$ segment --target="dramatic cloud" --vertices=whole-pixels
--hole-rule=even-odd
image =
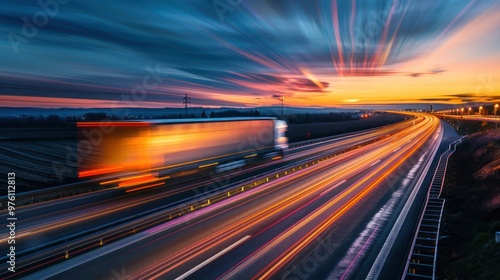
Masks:
[[[193,104],[209,106],[253,106],[273,104],[272,95],[292,97],[300,104],[308,105],[308,98],[321,97],[333,92],[355,94],[366,90],[361,82],[349,80],[379,78],[382,83],[387,83],[386,77],[418,77],[443,76],[454,72],[447,63],[431,62],[420,68],[415,61],[421,60],[441,46],[449,46],[453,36],[469,26],[480,28],[493,42],[474,41],[470,44],[485,44],[488,51],[481,54],[499,57],[495,33],[485,27],[496,25],[494,16],[484,17],[485,12],[496,16],[500,10],[497,0],[424,0],[420,1],[400,0],[310,1],[266,0],[244,1],[226,10],[217,9],[211,1],[185,0],[153,1],[103,1],[91,0],[53,1],[57,6],[41,6],[45,1],[16,0],[2,6],[0,13],[0,27],[2,34],[0,41],[0,95],[9,96],[8,106],[24,105],[30,97],[43,97],[45,102],[54,102],[53,106],[70,106],[76,100],[86,100],[88,104],[109,104],[123,99],[123,95],[142,94],[140,99],[132,99],[137,106],[181,106],[182,98],[187,93],[192,99]],[[325,102],[331,105],[351,97],[332,95],[331,101],[315,99],[316,104]],[[450,63],[469,55],[465,52]],[[367,100],[364,96],[353,99]],[[374,97],[380,96],[381,89]]]
[[[411,73],[410,76],[413,77],[419,77],[423,75],[432,75],[441,73],[447,71],[440,67],[438,67],[433,69],[432,69],[427,72],[423,73]]]

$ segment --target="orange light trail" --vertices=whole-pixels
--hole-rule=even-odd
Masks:
[[[127,193],[137,191],[151,188],[163,185],[165,184],[165,182],[161,182],[161,183],[154,184],[146,186],[136,188],[132,189],[130,189],[126,191]]]
[[[50,231],[50,230],[59,229],[69,225],[74,224],[110,214],[111,213],[120,211],[150,202],[157,200],[159,195],[155,195],[157,196],[153,196],[138,198],[125,204],[117,202],[117,203],[110,205],[106,205],[106,207],[97,209],[94,211],[89,213],[87,212],[83,212],[72,215],[60,220],[56,223],[51,223],[45,224],[38,226],[24,229],[23,232],[26,232],[25,236],[30,235],[35,235],[41,232]],[[164,181],[154,185],[159,186],[166,183]],[[158,178],[158,180],[167,178],[168,177]]]
[[[350,177],[371,166],[374,161],[382,156],[391,154],[390,158],[385,163],[375,168],[371,175],[359,181],[352,187],[342,193],[341,197],[337,197],[321,210],[331,209],[332,203],[337,203],[352,194],[361,186],[366,183],[374,177],[379,178],[370,184],[352,198],[336,212],[336,217],[340,216],[358,202],[374,188],[418,149],[426,141],[419,141],[425,139],[434,132],[434,128],[439,124],[435,122],[431,129],[427,129],[429,125],[429,118],[424,122],[419,122],[400,133],[395,142],[392,137],[383,139],[376,151],[367,146],[349,153],[345,153],[332,159],[333,162],[351,159],[342,169],[336,171],[333,176],[325,174],[320,180],[297,190],[290,190],[289,194],[265,202],[260,209],[226,225],[219,225],[220,229],[211,232],[200,239],[186,241],[187,246],[183,246],[172,254],[167,255],[153,265],[140,271],[136,276],[140,278],[158,278],[171,271],[190,260],[198,257],[217,246],[224,246],[224,244],[232,243],[234,239],[239,239],[238,235],[243,233],[251,227],[275,216],[301,201],[311,201],[307,197],[313,196],[318,197],[318,193],[330,188],[332,184]],[[317,171],[316,168],[306,169],[292,177],[283,177],[280,188],[291,189],[286,187],[300,179],[304,178]],[[409,143],[407,147],[401,149],[392,155],[392,150],[404,143]],[[329,164],[317,164],[318,168],[329,169]],[[392,167],[381,175],[378,174],[392,164]],[[359,153],[358,158],[352,156]],[[319,215],[318,211],[313,215]],[[321,226],[322,230],[326,225]],[[166,235],[160,238],[167,238]],[[415,137],[416,133],[420,137]]]
[[[279,200],[274,203],[270,203],[263,209],[243,219],[239,220],[236,224],[232,224],[195,243],[190,243],[190,246],[178,251],[175,255],[171,255],[140,273],[151,273],[140,277],[154,278],[171,270],[180,265],[187,260],[195,257],[209,250],[212,246],[216,246],[235,237],[238,233],[255,224],[261,222],[270,217],[276,215],[287,208],[292,204],[302,199],[307,196],[318,192],[318,190],[341,178],[343,178],[349,174],[359,172],[360,165],[356,162],[352,162],[346,167],[336,173],[336,176],[326,176],[319,182],[291,194],[284,199]],[[285,188],[299,178],[293,177],[291,178],[286,178],[286,182],[282,188]],[[353,155],[346,153],[334,159],[334,161],[341,161]],[[312,170],[304,170],[301,177],[305,177],[316,171]],[[363,151],[357,150],[362,158],[372,156],[360,153]],[[323,168],[328,168],[328,165],[323,165]]]
[[[102,182],[101,181],[100,185],[103,185],[115,183],[123,181],[125,181],[140,178],[151,176],[151,174],[142,174],[144,175],[140,175],[134,176],[121,178],[108,181]]]
[[[137,178],[131,179],[124,181],[121,182],[117,185],[121,188],[129,187],[138,185],[152,182],[160,180],[160,178],[156,178],[154,177],[150,174],[146,175],[148,176]]]
[[[341,206],[339,211],[334,214],[334,220],[350,209],[350,207],[360,201],[370,190],[374,188],[388,176],[420,147],[425,141],[418,140],[428,139],[428,136],[434,133],[434,129],[422,129],[429,125],[429,120],[427,122],[417,126],[408,132],[405,132],[406,136],[398,137],[396,142],[390,139],[385,140],[388,146],[383,146],[380,151],[377,151],[371,156],[373,160],[376,158],[392,152],[393,146],[408,142],[413,143],[392,156],[385,164],[381,165],[374,171],[370,173],[371,175],[359,181],[340,195],[326,203],[319,211],[315,212],[296,224],[295,228],[304,228],[304,223],[318,216],[323,212],[327,211],[331,211],[333,204],[340,202],[342,199],[347,197],[363,184],[375,177],[385,168],[392,164],[391,168],[380,176],[367,187],[350,199],[348,203]],[[340,173],[348,174],[356,174],[368,167],[371,167],[371,161],[363,159],[353,160],[353,166],[349,167],[345,166]],[[252,259],[259,258],[256,253],[262,254],[263,252],[271,250],[269,246],[274,241],[270,241],[264,246],[270,249],[260,249],[250,257],[247,257],[243,263],[252,263]],[[234,277],[236,272],[245,264],[241,263],[231,270],[231,273],[223,275],[223,278],[229,278]],[[279,241],[293,233],[295,230],[291,229],[279,237],[274,239],[275,244],[279,244]],[[414,143],[410,141],[415,138],[411,131],[415,131],[420,135]],[[276,257],[274,261],[282,263],[285,256]],[[439,123],[434,119],[430,126],[436,128]],[[261,274],[258,278],[265,278],[270,276],[270,274]],[[295,253],[298,245],[290,246]],[[333,173],[336,175],[329,178],[343,179],[337,177],[339,173]],[[320,184],[315,187],[323,186],[328,187],[328,184]],[[323,224],[320,228],[321,232],[327,225]],[[312,240],[311,235],[307,234],[305,236],[310,237],[306,240]],[[391,145],[391,141],[398,143]],[[305,193],[300,195],[305,197]],[[267,271],[267,268],[262,271]]]
[[[353,198],[351,199],[325,221],[321,223],[298,241],[273,261],[255,277],[252,279],[260,279],[270,277],[276,273],[286,262],[290,262],[299,252],[312,242],[346,212],[362,199],[373,189],[377,187],[379,183],[386,179],[391,173],[408,159],[416,150],[420,148],[423,143],[421,140],[428,139],[435,131],[439,123],[434,119],[430,130],[425,130],[415,142],[417,144],[405,149],[405,154],[402,157],[403,151],[392,156],[392,160],[388,160],[385,164],[379,166],[375,172],[371,172],[372,175],[380,172],[385,168],[391,165],[390,169],[384,172],[384,174],[371,183]],[[294,227],[287,231],[289,234],[295,231],[299,228],[305,227],[305,224],[322,213],[331,209],[339,201],[348,194],[372,178],[374,175],[364,178],[359,181],[346,192],[327,203],[317,211],[300,222],[296,223]],[[275,239],[276,243],[289,235],[284,234]],[[395,159],[396,163],[392,163]],[[409,152],[406,151],[412,148]]]
[[[100,175],[108,173],[117,172],[121,171],[122,169],[122,167],[109,167],[105,168],[102,168],[84,171],[79,172],[78,175],[79,178],[87,177],[96,175]]]

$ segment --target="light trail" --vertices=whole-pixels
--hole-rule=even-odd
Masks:
[[[319,145],[302,152],[299,146],[294,153],[284,159],[293,161],[302,154],[327,153],[336,148],[353,147],[351,151],[344,151],[329,159],[320,161],[289,176],[282,176],[251,190],[232,195],[221,202],[214,204],[207,203],[202,209],[183,215],[182,222],[171,221],[156,227],[160,230],[143,232],[150,236],[141,245],[124,247],[120,255],[138,255],[148,248],[157,252],[145,258],[146,265],[139,267],[135,266],[134,271],[130,273],[135,279],[192,276],[213,265],[225,254],[231,254],[233,249],[238,251],[240,246],[230,247],[236,243],[245,248],[245,243],[273,232],[273,237],[253,248],[232,267],[222,274],[222,278],[236,277],[239,273],[246,272],[257,277],[274,277],[289,264],[298,258],[312,246],[312,242],[336,225],[337,221],[358,207],[397,169],[432,139],[439,124],[437,118],[423,114],[408,114],[412,119],[399,124],[378,129],[368,133],[337,140],[331,144]],[[110,213],[126,209],[130,201],[103,208]],[[138,205],[154,198],[148,197],[134,200]],[[171,246],[163,247],[156,244],[168,244],[169,240],[177,240]],[[377,142],[361,146],[364,142],[373,140]],[[266,259],[265,265],[255,267],[257,263],[261,264]],[[81,221],[87,218],[82,212]],[[80,215],[72,213],[72,218]],[[73,221],[70,216],[66,222]],[[64,226],[64,221],[57,226]],[[145,176],[136,179],[149,178]],[[301,214],[307,209],[307,214]],[[287,226],[281,227],[284,222]]]
[[[256,258],[260,258],[266,253],[283,243],[285,239],[291,236],[302,228],[307,228],[307,224],[312,222],[317,217],[333,208],[335,204],[339,202],[367,182],[375,178],[375,180],[344,204],[333,214],[329,218],[322,222],[311,231],[307,233],[297,242],[288,248],[289,249],[279,256],[258,274],[253,278],[268,278],[273,276],[282,268],[284,264],[289,263],[300,252],[318,238],[322,232],[333,224],[333,223],[358,202],[388,176],[419,148],[425,140],[434,132],[438,125],[438,123],[434,118],[433,122],[429,121],[425,124],[430,125],[430,129],[426,126],[420,127],[419,136],[416,140],[416,144],[412,145],[401,150],[399,154],[392,155],[390,160],[378,167],[376,171],[372,171],[370,176],[363,178],[340,195],[322,206],[322,207],[304,219],[300,221],[276,238],[264,248],[261,248],[255,252],[253,257],[249,259],[244,263],[235,268],[223,277],[230,278],[236,274],[239,270],[248,265]],[[399,140],[404,142],[416,135],[409,134]],[[378,178],[375,174],[383,173]],[[386,150],[392,150],[392,147],[387,147]],[[387,171],[383,172],[385,168],[389,168]]]
[[[245,232],[258,223],[262,223],[271,217],[284,211],[292,205],[304,200],[310,203],[321,196],[311,200],[309,196],[314,193],[318,193],[324,189],[331,190],[331,184],[342,179],[342,177],[349,177],[370,166],[376,158],[392,153],[395,147],[407,142],[411,139],[415,139],[415,143],[400,149],[400,153],[395,153],[366,177],[357,182],[352,186],[306,218],[300,221],[265,246],[260,248],[250,257],[222,277],[230,278],[235,276],[241,268],[247,266],[280,244],[287,238],[330,209],[344,199],[351,196],[350,200],[346,203],[332,216],[320,225],[313,231],[306,235],[303,241],[290,246],[289,253],[276,257],[274,266],[266,268],[259,278],[266,278],[271,276],[305,247],[344,213],[356,204],[407,159],[421,146],[438,125],[437,121],[432,122],[427,118],[424,122],[412,127],[401,136],[396,143],[392,143],[388,140],[379,148],[350,161],[332,176],[330,172],[325,178],[318,182],[305,187],[295,192],[289,196],[283,197],[278,201],[234,223],[227,225],[220,230],[209,235],[195,243],[168,257],[155,264],[156,269],[148,268],[136,277],[142,278],[154,275],[164,275],[194,258],[230,240],[235,239],[241,232]],[[312,169],[302,173],[300,178],[317,170]],[[367,187],[361,188],[365,183],[369,183]],[[353,193],[359,190],[358,194]]]
[[[28,231],[33,235],[53,230],[61,230],[65,227],[108,215],[121,211],[152,202],[163,197],[169,196],[189,190],[201,186],[198,184],[195,185],[169,190],[167,192],[144,198],[139,198],[123,202],[115,202],[104,205],[100,205],[92,209],[87,207],[82,207],[81,211],[69,213],[66,210],[61,213],[64,216],[57,216],[57,213],[52,213],[45,215],[36,217],[36,225],[18,228],[18,236],[23,236],[22,232]],[[383,135],[395,133],[409,126],[410,121],[406,121],[400,123],[376,129],[370,133],[359,136],[345,138],[333,144],[336,147],[351,145],[379,137]],[[147,173],[101,182],[101,184],[112,184],[116,183],[123,184],[119,187],[133,186],[134,184],[127,184],[129,180],[145,178],[158,173]],[[304,152],[294,154],[286,157],[286,160],[292,161],[301,157],[305,154],[321,153],[331,149],[331,145],[326,146],[319,146],[308,150]],[[271,162],[254,167],[246,168],[240,172],[235,173],[232,175],[238,175],[244,172],[252,171],[260,168],[270,166],[275,163]],[[148,172],[157,172],[162,169],[171,168],[172,166],[163,167],[146,170]],[[165,180],[170,176],[167,176],[150,181]],[[157,183],[153,186],[160,186],[164,184]],[[28,224],[29,220],[25,220],[24,225]],[[40,224],[39,221],[44,221],[44,224]],[[147,183],[145,180],[140,182]],[[55,219],[58,222],[54,223]]]

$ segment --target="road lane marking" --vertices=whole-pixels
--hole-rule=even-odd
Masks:
[[[374,166],[375,165],[381,161],[380,159],[370,165],[370,167]]]
[[[174,279],[179,280],[180,280],[184,279],[208,264],[221,256],[227,252],[231,250],[251,237],[251,235],[247,235],[241,239],[231,245],[203,262],[199,264],[180,276]]]
[[[344,179],[344,180],[331,187],[325,191],[320,194],[319,196],[322,196],[335,188],[346,182],[346,179]]]

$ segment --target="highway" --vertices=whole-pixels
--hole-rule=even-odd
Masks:
[[[171,178],[166,181],[168,188],[159,188],[145,192],[140,191],[128,193],[131,189],[117,188],[92,194],[41,203],[31,206],[19,208],[16,213],[23,222],[17,230],[18,238],[25,238],[36,237],[34,242],[44,239],[70,235],[88,229],[81,224],[90,222],[89,227],[94,227],[120,218],[124,218],[136,213],[140,213],[159,206],[174,202],[201,192],[206,192],[213,182],[227,181],[229,174],[232,182],[237,182],[238,177],[246,177],[265,172],[266,168],[272,167],[272,169],[294,165],[309,158],[320,157],[325,154],[336,152],[376,139],[402,129],[411,124],[411,122],[407,122],[381,129],[358,133],[356,135],[340,137],[312,145],[296,147],[291,149],[285,159],[252,166],[242,169],[221,174],[210,174],[210,180],[206,180],[206,174],[202,174],[205,180],[194,180],[191,175],[188,181],[184,178]],[[98,220],[108,215],[112,216],[112,219]],[[78,224],[78,228],[72,230],[70,226]],[[27,242],[22,244],[30,243],[28,248],[38,244]],[[2,217],[6,218],[7,212],[3,211]],[[36,234],[47,234],[46,238]],[[21,250],[26,249],[20,246]]]
[[[108,191],[42,203],[20,208],[15,213],[20,221],[16,230],[18,241],[17,252],[40,251],[39,247],[59,240],[59,245],[67,246],[67,237],[80,234],[125,219],[129,219],[140,213],[144,213],[176,202],[210,190],[215,182],[228,181],[228,175],[235,184],[240,179],[274,170],[294,166],[309,159],[344,150],[398,131],[412,124],[412,121],[387,127],[360,133],[350,136],[346,136],[308,146],[302,146],[291,149],[285,159],[257,165],[215,176],[209,180],[191,180],[179,179],[172,183],[167,180],[169,188],[160,188],[143,192],[138,192],[125,193],[130,189],[114,188]],[[5,242],[1,244],[3,250],[9,248]],[[7,229],[2,229],[2,236],[7,236]],[[1,216],[6,219],[8,213],[4,211]]]
[[[297,147],[283,160],[264,164],[277,169],[276,162],[287,168],[307,158],[329,154],[333,150],[343,148],[350,143],[362,143],[375,137],[378,141],[322,160],[313,165],[286,176],[282,176],[219,202],[211,204],[176,219],[171,220],[86,253],[80,254],[31,275],[31,279],[40,279],[46,276],[53,276],[59,279],[112,279],[124,274],[137,279],[152,278],[166,279],[183,278],[277,278],[302,279],[314,277],[326,278],[359,277],[366,274],[371,267],[364,258],[372,250],[381,250],[379,245],[387,236],[396,219],[395,210],[403,207],[438,147],[442,133],[439,120],[426,114],[415,119],[396,125],[309,147]],[[107,199],[93,204],[74,206],[81,207],[81,213],[67,210],[57,216],[55,211],[38,220],[39,226],[34,221],[28,232],[66,232],[66,228],[46,228],[57,220],[59,224],[65,213],[70,221],[65,227],[81,229],[82,221],[71,217],[85,217],[84,212],[115,213],[109,216],[117,220],[117,213],[126,213],[123,205],[134,204],[122,199]],[[159,192],[131,196],[137,205],[149,205],[155,196],[164,196]],[[32,215],[27,207],[27,216]],[[387,131],[399,126],[398,130]],[[108,202],[117,200],[115,205]],[[363,269],[359,269],[361,260]]]

